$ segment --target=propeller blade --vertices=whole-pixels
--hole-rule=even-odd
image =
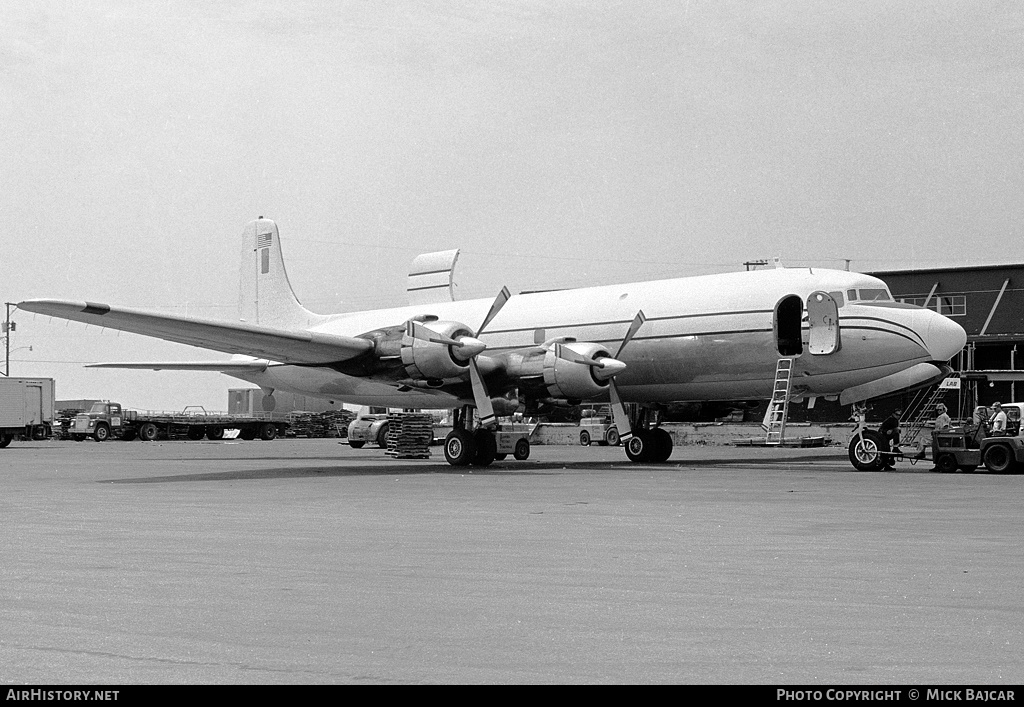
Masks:
[[[624,348],[633,338],[639,329],[646,321],[646,317],[641,309],[635,317],[632,322],[626,336],[623,340],[614,358],[620,358]]]
[[[406,334],[410,337],[430,342],[449,345],[460,346],[460,341],[445,337],[429,328],[414,320],[408,320],[406,323]]]
[[[474,337],[464,337],[457,339],[446,337],[414,320],[407,320],[406,325],[406,333],[410,337],[429,342],[453,346],[460,349],[469,347],[470,353],[463,353],[464,360],[483,351],[487,346]]]
[[[483,321],[477,330],[476,335],[478,336],[495,317],[500,311],[511,296],[507,287],[503,287],[500,293],[499,293]]]
[[[598,368],[604,368],[603,360],[600,360],[586,357],[570,348],[566,347],[559,343],[555,343],[551,349],[556,357],[570,362],[583,364]]]
[[[609,394],[614,422],[618,432],[620,440],[624,443],[628,441],[633,435],[630,420],[619,395],[614,379],[609,380]]]
[[[476,357],[469,359],[470,377],[474,399],[482,427],[489,427],[496,424],[496,419],[491,400],[484,381],[477,364]]]

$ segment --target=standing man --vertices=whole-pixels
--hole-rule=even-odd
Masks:
[[[991,436],[1006,436],[1006,431],[1007,417],[1006,413],[1002,410],[1001,403],[995,401],[991,408],[992,412],[991,423]]]
[[[900,441],[900,417],[903,411],[899,408],[895,408],[892,412],[889,417],[885,419],[879,427],[879,432],[882,436],[886,444],[886,449],[882,451],[900,453],[899,445]],[[887,454],[883,465],[883,469],[892,469],[894,465],[894,456]]]
[[[937,415],[934,422],[932,434],[932,459],[937,460],[939,447],[937,439],[937,433],[950,430],[951,424],[951,419],[948,414],[946,406],[940,402],[936,407]],[[924,458],[925,452],[923,446],[918,458]],[[937,464],[931,471],[939,471]]]

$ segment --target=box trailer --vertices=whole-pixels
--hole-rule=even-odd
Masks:
[[[48,438],[52,433],[52,426],[54,421],[55,395],[54,379],[49,378],[8,378],[0,378],[0,448],[8,446],[14,438],[23,437],[39,440]]]

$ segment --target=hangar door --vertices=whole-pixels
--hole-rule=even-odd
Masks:
[[[818,291],[811,294],[808,298],[806,307],[808,320],[808,350],[813,355],[826,355],[834,353],[840,349],[841,343],[839,323],[838,307],[835,299],[827,293],[822,291]]]

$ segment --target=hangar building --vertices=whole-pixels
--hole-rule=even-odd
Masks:
[[[886,271],[870,273],[887,283],[895,299],[931,309],[951,318],[965,329],[968,339],[966,348],[950,362],[965,380],[961,395],[965,406],[988,405],[995,401],[1014,402],[1024,398],[1024,264]]]

